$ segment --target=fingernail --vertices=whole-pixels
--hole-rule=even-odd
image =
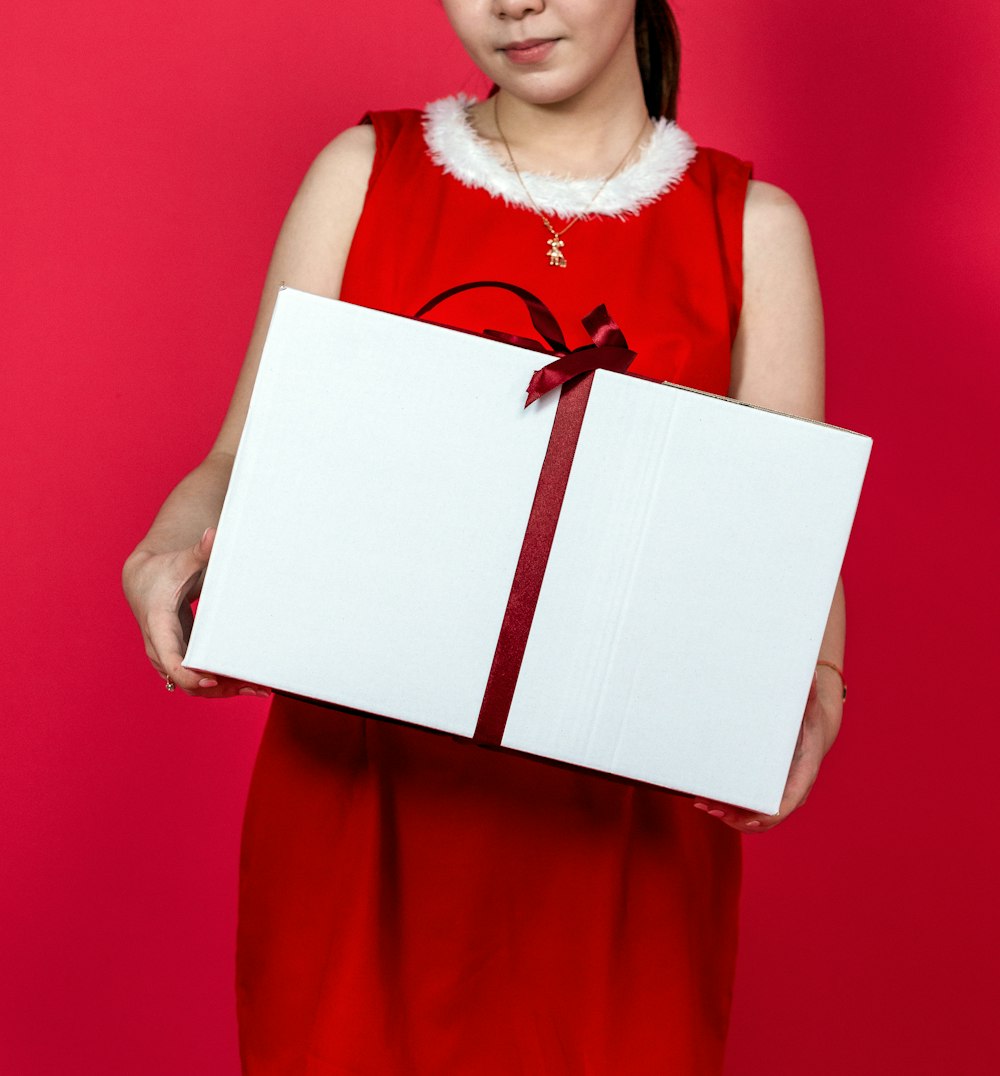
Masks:
[[[707,812],[712,816],[718,818],[725,818],[725,812],[720,809],[714,809]]]
[[[249,696],[257,694],[256,693],[255,689],[245,686],[239,689],[239,695]]]
[[[760,821],[755,820],[753,821],[746,822],[747,828],[755,828],[760,827],[761,824]]]
[[[701,802],[694,802],[694,807],[700,810],[708,811],[708,804]]]
[[[265,689],[258,689],[256,693],[258,697],[264,698],[268,698],[270,695],[270,691]]]
[[[210,678],[203,678],[198,681],[198,686],[202,688],[210,688],[218,686],[218,681]]]

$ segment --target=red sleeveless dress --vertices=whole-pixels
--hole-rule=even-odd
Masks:
[[[476,746],[442,735],[275,698],[251,782],[242,845],[237,964],[237,997],[244,1071],[254,1076],[632,1076],[713,1076],[721,1071],[735,957],[740,860],[739,836],[679,796]],[[577,223],[566,235],[566,269],[547,265],[545,228],[534,213],[458,181],[430,159],[417,110],[373,114],[377,148],[368,194],[346,266],[342,299],[398,313],[412,314],[426,299],[459,282],[487,279],[513,281],[540,296],[556,313],[572,346],[587,342],[579,319],[602,301],[626,332],[639,373],[722,394],[728,391],[731,347],[740,310],[742,210],[750,166],[718,151],[701,148],[677,185],[627,218],[596,217]],[[505,292],[460,295],[432,316],[478,332],[487,326],[533,336],[524,308]]]

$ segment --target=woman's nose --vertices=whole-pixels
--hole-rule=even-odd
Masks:
[[[545,8],[544,0],[494,0],[494,12],[501,20],[506,18],[520,20],[529,14],[538,13]]]

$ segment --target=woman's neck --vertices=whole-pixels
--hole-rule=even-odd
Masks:
[[[506,158],[505,140],[521,171],[576,177],[603,176],[615,169],[648,123],[648,115],[637,69],[634,79],[620,80],[616,86],[605,87],[594,85],[570,99],[551,104],[538,104],[519,98],[504,90],[471,108],[471,117],[478,134],[493,147],[498,156]]]

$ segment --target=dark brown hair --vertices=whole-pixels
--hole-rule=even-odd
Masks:
[[[652,118],[663,116],[671,120],[676,119],[680,66],[680,44],[679,33],[674,16],[667,0],[637,0],[635,18],[635,30],[636,48],[647,109]]]

